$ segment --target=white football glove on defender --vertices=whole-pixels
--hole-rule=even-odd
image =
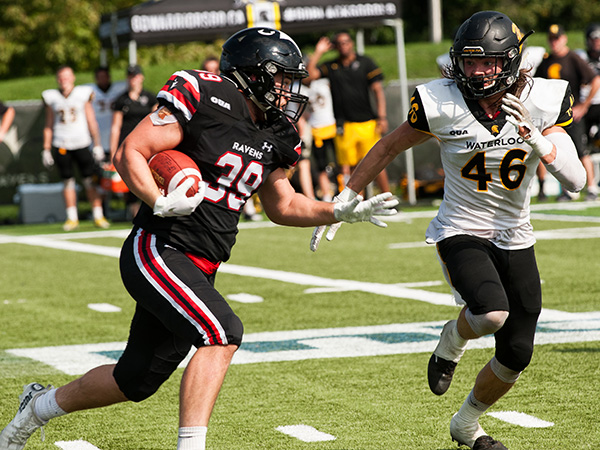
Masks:
[[[45,168],[47,169],[51,168],[54,164],[54,160],[50,149],[44,149],[42,152],[42,162]]]
[[[551,153],[553,148],[553,144],[545,138],[537,128],[533,125],[530,113],[519,99],[514,95],[507,93],[502,100],[502,108],[507,114],[507,121],[514,125],[519,133],[520,127],[524,128],[529,132],[523,137],[526,143],[530,145],[537,155],[541,158]]]
[[[397,214],[397,210],[393,209],[399,203],[397,199],[387,200],[393,197],[392,193],[387,192],[375,196],[367,200],[363,201],[363,197],[359,195],[349,202],[338,203],[334,205],[334,215],[337,220],[350,223],[361,222],[370,222],[377,226],[385,228],[388,225],[373,216],[378,215],[387,216]]]
[[[315,227],[310,243],[310,247],[311,251],[315,252],[318,247],[328,225],[323,225]],[[347,202],[353,200],[358,194],[351,189],[346,186],[342,192],[333,198],[333,202]],[[341,222],[331,225],[329,230],[326,236],[327,240],[331,241],[334,237],[337,231],[341,225]]]
[[[204,197],[205,187],[205,182],[199,182],[198,191],[192,198],[187,196],[188,189],[192,187],[196,181],[190,178],[185,181],[168,195],[158,197],[153,207],[154,215],[162,217],[183,216],[191,214],[202,201]]]
[[[364,221],[368,221],[380,227],[387,227],[387,224],[374,217],[376,215],[383,215],[387,216],[396,214],[398,212],[393,208],[399,203],[397,199],[389,200],[393,195],[389,192],[383,193],[364,201],[362,197],[358,195],[352,190],[345,188],[335,201],[334,210],[334,215],[336,219],[344,222],[352,223]],[[310,245],[311,251],[316,251],[323,234],[326,226],[315,227]],[[341,225],[341,222],[332,225],[326,237],[330,241],[334,238],[335,234]],[[342,193],[344,198],[353,197],[349,200],[342,200]],[[345,193],[346,190],[351,191]]]

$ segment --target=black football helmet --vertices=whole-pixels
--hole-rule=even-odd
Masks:
[[[504,14],[494,11],[483,11],[474,14],[461,25],[457,32],[452,46],[449,53],[451,59],[453,77],[459,89],[466,98],[473,99],[485,98],[507,89],[518,79],[524,41],[533,31],[523,35],[519,28]],[[501,59],[501,72],[488,76],[473,76],[469,77],[465,76],[463,60],[466,57],[493,57]]]
[[[284,115],[295,123],[302,114],[309,98],[300,94],[300,80],[308,76],[299,47],[287,34],[271,28],[261,27],[255,27],[241,30],[230,37],[223,45],[220,63],[220,71],[234,82],[241,91],[263,111],[268,122],[272,122]],[[281,86],[277,86],[275,79],[276,74],[282,74],[285,81]]]

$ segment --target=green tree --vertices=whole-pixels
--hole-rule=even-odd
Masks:
[[[122,0],[105,0],[101,2],[89,0],[29,0],[25,2],[2,2],[0,20],[0,76],[7,77],[27,76],[51,73],[60,65],[65,64],[73,66],[75,70],[88,70],[97,64],[100,47],[97,32],[102,13],[109,12],[119,8],[127,7],[141,2]]]

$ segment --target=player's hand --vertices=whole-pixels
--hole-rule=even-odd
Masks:
[[[50,149],[44,149],[42,152],[42,162],[45,168],[47,169],[51,168],[54,164],[54,160]]]
[[[324,233],[327,228],[327,225],[323,225],[315,227],[310,243],[310,247],[311,251],[315,252],[317,250]],[[333,202],[346,202],[354,199],[358,194],[351,189],[347,187],[345,187],[340,194],[334,197]],[[341,225],[341,222],[330,225],[328,232],[326,236],[327,240],[332,241],[337,231]]]
[[[204,183],[200,183],[198,191],[194,196],[188,198],[187,192],[194,184],[197,180],[190,178],[185,180],[182,184],[166,196],[160,196],[156,201],[153,208],[154,214],[160,217],[164,217],[183,216],[191,214],[202,201],[204,197]]]
[[[380,227],[387,227],[387,224],[376,218],[375,215],[384,216],[388,216],[397,214],[397,210],[393,208],[400,202],[396,199],[388,200],[393,197],[392,193],[386,192],[375,196],[367,200],[363,200],[362,196],[356,196],[352,201],[340,203],[334,205],[334,215],[337,220],[350,223],[361,222],[370,222]]]
[[[519,98],[507,92],[502,99],[502,108],[507,114],[507,121],[516,127],[518,133],[532,148],[540,158],[551,153],[553,149],[553,144],[545,138],[541,133],[533,124],[531,116],[529,112]]]
[[[104,149],[102,146],[98,145],[99,146],[94,146],[92,150],[93,156],[96,162],[99,163],[103,162],[105,158],[105,154]]]

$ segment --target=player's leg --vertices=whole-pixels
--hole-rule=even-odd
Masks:
[[[358,161],[362,160],[368,152],[379,140],[381,136],[377,129],[377,120],[371,120],[369,121],[363,122],[356,124],[358,132],[357,147],[357,153]],[[385,167],[375,178],[375,183],[381,193],[390,191],[390,187],[388,175]]]
[[[99,186],[92,180],[96,170],[96,163],[91,152],[86,148],[73,151],[73,156],[79,168],[83,180],[83,184],[86,191],[87,198],[92,208],[92,213],[94,222],[97,227],[107,229],[110,225],[104,216],[103,207],[103,201],[102,196],[99,191]]]
[[[527,249],[512,251],[497,251],[496,255],[502,267],[505,290],[508,294],[510,314],[504,321],[503,325],[495,332],[496,354],[492,359],[479,373],[473,389],[459,411],[451,420],[451,434],[453,439],[475,448],[505,449],[504,444],[487,437],[478,422],[480,416],[511,389],[518,379],[521,373],[530,363],[533,352],[535,331],[538,317],[541,310],[541,291],[539,275],[533,247]],[[487,446],[482,446],[485,441]]]
[[[134,257],[126,253],[121,264],[125,286],[133,294],[140,284],[147,283],[153,286],[156,279],[167,288],[161,290],[161,295],[133,296],[158,317],[168,317],[167,327],[175,333],[198,348],[185,370],[180,391],[180,423],[178,448],[195,449],[204,449],[206,430],[210,416],[232,357],[242,340],[243,326],[224,299],[214,288],[214,271],[217,265],[209,264],[197,256],[187,255],[163,243],[153,235],[138,229],[128,239],[134,242],[126,247],[133,249]],[[133,389],[141,383],[133,378],[125,383]],[[120,382],[121,387],[127,394],[127,388]]]
[[[74,176],[72,152],[62,148],[52,147],[51,152],[60,176],[63,182],[63,195],[65,203],[66,213],[66,220],[63,226],[64,231],[71,231],[76,229],[79,225],[77,206],[76,184]]]
[[[458,297],[469,305],[461,311],[457,320],[449,321],[443,328],[440,340],[430,359],[428,366],[428,379],[431,391],[438,395],[443,395],[449,387],[456,367],[466,348],[468,340],[494,333],[501,327],[508,316],[508,299],[498,271],[492,259],[493,245],[486,240],[469,236],[454,236],[438,242],[438,253],[447,279]]]

